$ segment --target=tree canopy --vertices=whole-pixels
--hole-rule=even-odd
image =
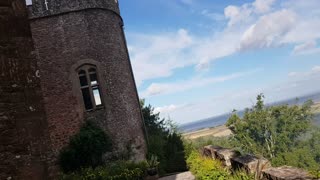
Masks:
[[[319,153],[312,149],[319,149],[319,133],[311,128],[311,123],[313,119],[313,114],[311,109],[312,101],[308,101],[301,105],[292,105],[266,106],[264,103],[264,98],[263,94],[257,95],[257,102],[251,109],[247,109],[242,117],[239,117],[235,110],[232,114],[226,124],[233,132],[233,139],[237,146],[247,152],[261,155],[268,158],[276,165],[290,165],[307,168],[315,168],[320,163],[319,158]]]

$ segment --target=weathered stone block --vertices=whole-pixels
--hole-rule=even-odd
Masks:
[[[240,156],[240,152],[237,151],[232,149],[224,148],[223,148],[219,146],[207,145],[209,146],[205,146],[202,151],[202,154],[207,157],[211,157],[213,159],[217,159],[223,162],[222,163],[222,164],[228,167],[232,166],[231,165],[231,163],[230,159],[234,157]]]
[[[216,151],[216,159],[218,159],[223,162],[222,163],[224,166],[231,167],[231,159],[236,157],[240,156],[240,152],[232,149],[221,148]]]
[[[217,157],[216,152],[217,154],[218,149],[219,150],[223,148],[219,146],[207,145],[209,146],[205,146],[203,149],[202,154],[207,157],[211,157],[212,159],[216,159]]]
[[[301,169],[295,168],[288,166],[284,166],[282,167],[278,167],[276,168],[272,167],[267,169],[263,171],[263,180],[309,180],[313,179],[308,172],[305,171]]]
[[[267,159],[263,158],[259,158],[253,155],[245,155],[243,156],[235,157],[231,159],[231,161],[233,169],[243,169],[248,173],[253,173],[260,172],[264,169],[271,167],[271,165],[269,161]]]

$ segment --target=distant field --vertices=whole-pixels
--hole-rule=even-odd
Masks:
[[[318,103],[315,103],[312,107],[313,112],[316,114],[320,114],[320,102],[316,102]]]
[[[211,128],[207,128],[192,132],[184,133],[183,136],[184,137],[187,139],[195,139],[201,137],[211,136],[218,137],[223,137],[231,135],[232,133],[229,128],[228,128],[224,125],[220,126],[219,126]]]

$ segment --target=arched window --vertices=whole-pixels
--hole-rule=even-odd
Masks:
[[[81,89],[84,103],[86,111],[87,110],[92,110],[100,106],[102,106],[101,93],[100,94],[99,84],[97,76],[97,72],[95,67],[87,65],[84,65],[86,66],[82,66],[79,70],[78,73],[80,84]]]

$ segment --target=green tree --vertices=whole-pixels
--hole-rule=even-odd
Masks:
[[[159,169],[161,174],[174,172],[186,170],[186,164],[184,158],[184,150],[182,138],[180,134],[177,131],[176,125],[174,125],[170,119],[166,120],[160,117],[160,113],[156,113],[151,105],[145,105],[145,100],[140,100],[140,103],[144,119],[148,137],[149,142],[148,143],[148,156],[155,155],[157,156],[160,162]]]
[[[306,134],[306,133],[310,127],[313,116],[311,109],[312,102],[310,100],[301,106],[295,105],[291,106],[287,105],[274,106],[268,107],[264,105],[264,98],[263,93],[257,96],[257,101],[252,109],[247,109],[241,119],[234,111],[227,123],[227,125],[234,133],[233,139],[240,145],[242,149],[248,152],[261,155],[270,159],[276,164],[281,164],[288,162],[288,158],[294,154],[302,154],[308,152],[304,149],[297,150],[298,143],[301,143],[301,137]],[[296,158],[295,162],[302,160]],[[284,161],[278,160],[282,158],[286,160]]]

